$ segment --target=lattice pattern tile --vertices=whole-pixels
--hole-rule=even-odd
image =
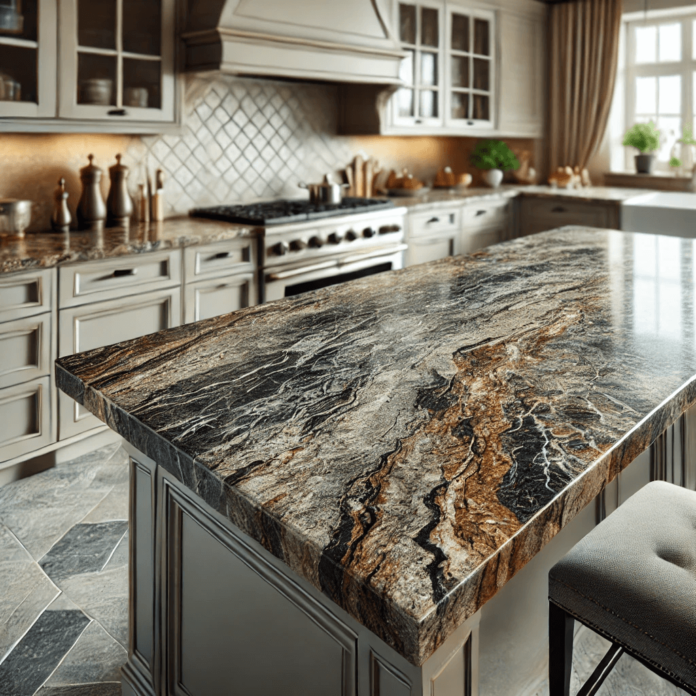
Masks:
[[[163,135],[133,139],[126,154],[133,170],[132,187],[144,179],[146,168],[152,173],[159,167],[166,173],[165,198],[167,216],[185,213],[194,206],[241,202],[302,195],[296,184],[300,181],[320,181],[323,174],[343,168],[352,156],[348,138],[336,136],[337,98],[335,88],[327,85],[295,84],[217,76],[210,78],[188,77],[185,102],[184,131],[181,136]]]

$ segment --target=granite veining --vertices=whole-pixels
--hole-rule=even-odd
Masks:
[[[59,386],[416,665],[422,664],[459,624],[475,613],[624,468],[696,400],[696,352],[693,293],[694,241],[584,228],[564,228],[497,245],[470,255],[445,259],[256,307],[59,360],[56,373]]]
[[[54,267],[66,263],[104,259],[204,244],[254,235],[250,228],[226,223],[188,218],[174,218],[163,222],[137,225],[128,228],[107,228],[100,232],[72,232],[68,234],[46,233],[26,234],[23,239],[0,236],[0,274],[20,271]]]

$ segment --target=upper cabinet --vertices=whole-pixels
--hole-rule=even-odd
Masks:
[[[343,133],[398,135],[451,135],[540,137],[543,133],[544,107],[546,8],[543,3],[527,0],[394,0],[391,19],[401,49],[406,52],[399,74],[402,84],[395,90],[366,89],[351,85],[343,88],[341,94],[341,129]]]
[[[178,116],[175,68],[175,0],[60,0],[7,0],[15,3],[21,29],[7,30],[0,14],[0,131],[96,132],[157,132],[175,124]],[[16,84],[14,91],[2,86]]]

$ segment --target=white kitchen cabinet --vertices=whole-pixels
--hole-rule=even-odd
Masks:
[[[49,312],[41,315],[29,317],[9,322],[0,323],[0,387],[10,386],[51,374],[52,370],[52,343],[51,338],[53,314]]]
[[[524,236],[557,228],[568,225],[576,225],[601,228],[620,229],[620,206],[614,202],[582,201],[569,201],[550,198],[530,198],[524,197],[520,200],[519,215],[519,235]]]
[[[190,323],[222,315],[247,307],[255,305],[257,301],[256,277],[255,273],[249,273],[217,278],[185,285],[184,300],[185,323]]]
[[[460,253],[461,207],[455,208],[438,208],[428,212],[410,214],[408,218],[408,234],[407,238],[408,248],[406,255],[406,266],[416,265],[445,258]]]
[[[19,101],[0,100],[0,131],[75,132],[162,132],[168,125],[175,126],[179,117],[177,81],[175,75],[175,0],[60,0],[25,0],[19,5],[24,21],[24,31],[14,34],[0,31],[0,70],[21,86]]]
[[[512,203],[507,199],[494,199],[469,203],[464,206],[462,216],[463,221],[460,247],[463,253],[470,253],[503,241],[509,238],[510,234],[512,210]]]
[[[179,285],[167,289],[134,296],[127,295],[117,299],[61,309],[59,315],[59,330],[58,355],[62,357],[125,341],[179,325],[181,321],[180,290]],[[59,439],[64,439],[102,425],[100,421],[62,391],[59,395]]]

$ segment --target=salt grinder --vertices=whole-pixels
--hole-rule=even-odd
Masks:
[[[82,194],[77,209],[78,229],[96,231],[103,229],[107,214],[106,207],[101,194],[100,184],[103,173],[101,169],[93,164],[94,157],[91,153],[88,157],[90,164],[80,170],[80,176],[83,186]]]
[[[134,209],[132,200],[127,189],[127,181],[129,172],[129,168],[121,163],[122,155],[116,155],[117,164],[109,168],[110,180],[110,188],[107,200],[107,222],[108,226],[128,226]]]
[[[66,189],[66,182],[64,178],[61,178],[55,191],[54,196],[54,206],[51,218],[51,223],[52,229],[56,232],[67,233],[72,219],[67,202],[69,195]]]

